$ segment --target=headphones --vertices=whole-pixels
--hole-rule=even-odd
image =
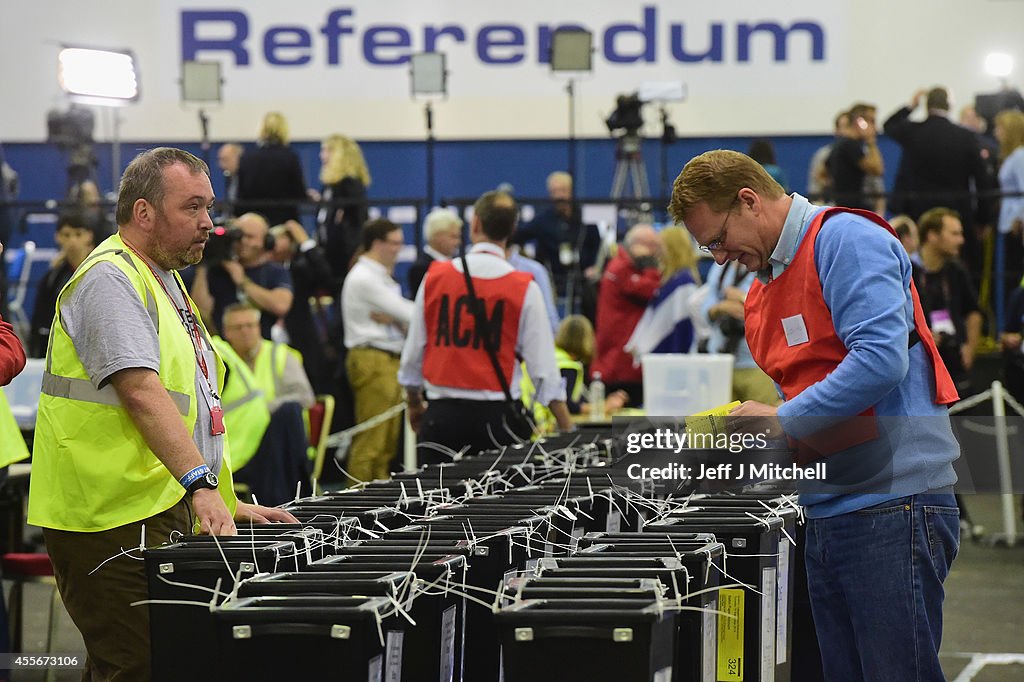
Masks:
[[[274,235],[269,231],[268,231],[264,238],[263,247],[264,251],[273,251],[276,244],[276,240]]]

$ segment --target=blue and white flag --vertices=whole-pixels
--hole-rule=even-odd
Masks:
[[[634,355],[634,366],[639,366],[641,357],[649,353],[686,353],[691,351],[694,339],[694,321],[698,316],[692,300],[699,290],[689,270],[681,270],[661,287],[650,302],[623,349]]]

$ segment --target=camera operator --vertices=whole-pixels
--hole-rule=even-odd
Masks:
[[[754,400],[771,405],[778,405],[780,400],[773,381],[754,362],[745,338],[744,307],[746,296],[755,276],[736,260],[722,265],[714,264],[709,272],[706,285],[708,292],[700,311],[708,320],[712,330],[707,347],[708,353],[727,353],[735,356],[732,385],[732,399],[741,401]]]
[[[227,237],[234,240],[232,257],[218,262],[205,259],[196,269],[195,279],[190,292],[202,315],[218,329],[222,328],[223,310],[233,302],[247,302],[261,310],[261,336],[271,339],[271,329],[280,317],[287,315],[293,303],[293,288],[291,276],[284,266],[271,260],[273,245],[266,219],[255,213],[246,213],[232,222]]]

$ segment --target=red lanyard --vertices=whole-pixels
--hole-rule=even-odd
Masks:
[[[189,298],[181,287],[180,283],[175,280],[182,294],[182,299],[185,303],[187,320],[182,320],[184,326],[189,333],[197,361],[210,393],[215,400],[219,401],[220,397],[210,381],[208,367],[202,351],[202,339],[200,330],[197,323],[197,313],[192,309]],[[146,258],[141,255],[131,244],[122,239],[127,248],[135,254],[145,264],[167,296],[172,305],[177,309],[177,304],[161,278]]]

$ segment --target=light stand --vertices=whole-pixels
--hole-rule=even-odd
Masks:
[[[592,72],[593,38],[592,32],[576,28],[562,28],[553,32],[550,53],[551,73],[570,73],[565,87],[568,98],[568,163],[567,170],[572,180],[570,188],[570,202],[568,224],[573,225],[578,214],[577,198],[577,168],[576,103],[575,74]],[[583,224],[578,223],[577,247],[572,255],[572,268],[567,278],[565,289],[567,315],[575,311],[576,287],[581,277],[579,243],[585,230]]]
[[[426,194],[428,211],[434,206],[436,193],[435,182],[435,142],[433,120],[433,101],[437,96],[444,97],[447,93],[447,83],[446,54],[437,52],[413,54],[410,61],[411,67],[410,71],[411,93],[414,100],[418,94],[426,97],[424,108],[427,135],[426,140]],[[415,231],[417,248],[421,247],[422,236],[419,231]]]
[[[660,139],[660,164],[659,168],[660,178],[660,199],[667,199],[669,195],[668,162],[668,146],[674,143],[679,139],[675,128],[669,119],[666,107],[660,103],[659,110],[662,127],[662,135]]]
[[[435,205],[435,138],[433,132],[433,114],[432,101],[426,100],[424,110],[427,134],[426,143],[426,177],[427,199],[427,207],[428,211]]]
[[[551,72],[586,73],[592,71],[593,37],[592,32],[580,29],[566,28],[556,30],[552,35],[550,58]],[[573,208],[575,208],[577,153],[576,145],[575,76],[570,76],[566,85],[566,92],[568,96],[568,172],[573,179],[572,192]]]
[[[205,164],[210,165],[209,117],[202,105],[211,103],[218,105],[222,102],[222,89],[221,66],[219,62],[184,61],[182,65],[180,84],[181,88],[181,104],[198,103],[200,107],[198,111],[201,134],[200,146]]]
[[[650,199],[650,192],[646,169],[642,155],[642,140],[639,134],[639,130],[627,129],[616,141],[616,166],[610,196],[615,199],[622,199],[625,195],[627,181],[631,181],[634,199]]]

